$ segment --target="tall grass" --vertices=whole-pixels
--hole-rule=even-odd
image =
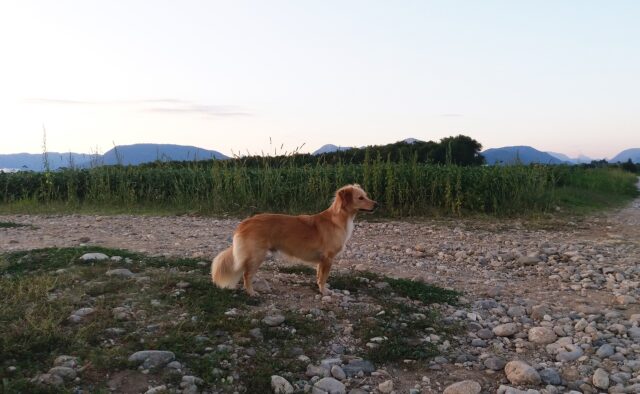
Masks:
[[[321,164],[270,166],[268,160],[260,167],[243,165],[241,161],[215,161],[206,166],[201,164],[175,166],[170,163],[154,166],[106,166],[87,169],[71,169],[40,173],[32,172],[0,173],[0,212],[25,207],[56,205],[71,210],[84,208],[134,210],[141,208],[215,215],[226,214],[236,215],[267,211],[297,213],[326,209],[336,188],[348,183],[359,183],[383,206],[378,215],[392,217],[420,216],[434,213],[454,215],[477,213],[504,215],[555,210],[558,205],[590,205],[584,198],[597,197],[598,202],[607,201],[620,202],[636,196],[636,176],[614,169],[589,169],[567,166],[499,166],[461,167],[453,165],[433,165],[418,163],[415,158],[393,162],[379,156],[366,158],[364,164]]]

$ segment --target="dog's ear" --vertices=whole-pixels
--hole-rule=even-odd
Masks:
[[[353,197],[352,190],[349,188],[345,189],[339,191],[339,197],[341,201],[341,208],[343,209],[347,207],[348,205],[352,203]]]

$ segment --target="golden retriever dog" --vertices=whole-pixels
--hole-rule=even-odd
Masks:
[[[369,198],[364,190],[357,184],[345,186],[336,191],[335,198],[329,208],[317,214],[293,216],[280,214],[259,214],[249,218],[240,223],[234,233],[232,246],[218,254],[213,261],[211,269],[212,281],[221,288],[234,288],[242,276],[246,292],[253,296],[257,294],[252,287],[253,278],[268,252],[277,252],[310,263],[317,265],[317,283],[321,294],[327,294],[326,282],[334,257],[342,251],[352,234],[356,214],[360,211],[372,212],[379,204]]]

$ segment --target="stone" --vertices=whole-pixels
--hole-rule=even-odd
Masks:
[[[54,362],[54,366],[59,366],[63,367],[76,368],[77,366],[77,357],[70,356],[66,355],[62,355],[55,358]]]
[[[516,264],[523,266],[530,266],[535,265],[540,261],[539,257],[535,256],[522,256],[517,259]]]
[[[279,313],[275,313],[265,316],[262,320],[262,322],[268,326],[273,327],[275,327],[281,325],[285,320],[285,316]]]
[[[476,334],[479,338],[487,340],[487,339],[491,339],[495,337],[495,335],[492,330],[485,328],[484,328],[477,331]]]
[[[556,358],[557,361],[568,362],[576,360],[582,356],[584,352],[583,352],[582,348],[576,345],[572,344],[567,344],[563,346],[565,350],[561,349],[560,350],[557,355]]]
[[[557,340],[557,336],[552,328],[546,327],[532,327],[528,333],[528,337],[529,341],[538,344],[544,345],[552,343]]]
[[[32,383],[39,385],[52,386],[56,387],[62,385],[64,382],[63,378],[58,375],[52,374],[42,374],[38,375],[31,380]]]
[[[329,377],[330,375],[330,371],[329,369],[322,366],[316,366],[312,364],[309,364],[305,373],[306,376],[309,377],[319,376],[322,377]]]
[[[605,390],[608,389],[609,385],[609,375],[604,369],[600,368],[598,368],[594,373],[592,378],[592,382],[595,387]]]
[[[522,306],[518,305],[510,307],[507,311],[507,315],[511,317],[521,317],[526,315],[526,309]]]
[[[540,384],[541,380],[539,373],[535,369],[525,362],[521,361],[511,361],[506,364],[504,369],[506,376],[510,383],[518,385],[536,385]]]
[[[503,359],[498,357],[489,357],[484,360],[484,366],[488,369],[496,371],[500,371],[501,370],[505,367],[506,363],[507,362]]]
[[[155,368],[159,368],[164,366],[175,359],[175,354],[169,351],[151,350],[147,350],[145,351],[139,351],[133,354],[128,358],[129,362],[134,363],[138,365],[142,364],[142,367],[146,369]]]
[[[543,383],[549,385],[559,385],[563,382],[558,371],[554,368],[545,368],[539,372],[539,374]]]
[[[343,380],[346,379],[346,375],[343,369],[338,365],[332,365],[330,371],[331,375],[335,378],[339,380]]]
[[[381,393],[386,394],[390,394],[393,390],[394,385],[392,380],[386,380],[386,381],[379,384],[378,387],[378,391]]]
[[[507,337],[515,334],[518,330],[517,325],[514,323],[504,323],[506,324],[501,324],[493,328],[493,333],[497,336],[503,337]]]
[[[375,371],[375,367],[370,361],[366,360],[351,360],[349,363],[342,367],[347,377],[352,377],[356,376],[361,372],[365,374],[370,374]]]
[[[121,268],[116,269],[108,270],[106,273],[107,276],[119,277],[124,278],[131,278],[135,276],[134,272],[133,274],[129,269]]]
[[[611,345],[607,344],[604,344],[600,346],[596,352],[596,355],[600,358],[606,358],[611,356],[615,353],[615,349]]]
[[[143,393],[145,394],[158,394],[167,392],[167,386],[165,385],[159,385],[161,386],[157,386],[149,388],[148,390]]]
[[[442,394],[478,394],[481,392],[481,388],[480,384],[475,381],[471,380],[465,380],[453,384],[446,387]]]
[[[59,376],[65,380],[72,380],[76,378],[76,372],[73,368],[61,366],[57,366],[52,368],[47,372],[50,374]]]
[[[329,377],[324,377],[316,382],[313,387],[312,394],[346,394],[346,389],[344,384],[337,380],[333,378]]]
[[[87,254],[83,254],[80,258],[80,260],[85,261],[98,261],[105,260],[110,259],[108,258],[110,257],[105,254],[101,253],[85,253]]]
[[[293,386],[283,377],[274,374],[271,378],[271,385],[272,389],[275,394],[293,394],[294,390]]]

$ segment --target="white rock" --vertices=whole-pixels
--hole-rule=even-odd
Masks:
[[[110,257],[105,254],[101,253],[86,253],[80,257],[80,260],[85,261],[98,261],[105,260],[110,259],[108,258]]]
[[[514,323],[504,323],[506,324],[501,324],[493,328],[493,333],[497,336],[503,337],[507,337],[515,334],[518,330],[517,325]]]
[[[598,368],[594,373],[593,377],[592,378],[592,382],[595,387],[605,390],[609,387],[609,376],[607,372],[603,369],[602,368]]]
[[[329,377],[326,377],[319,380],[315,383],[313,387],[312,394],[346,394],[346,389],[344,384],[333,378]]]
[[[554,342],[557,340],[557,336],[552,328],[546,327],[534,327],[529,330],[528,335],[529,341],[538,344],[546,345]]]
[[[388,394],[392,392],[393,390],[393,382],[392,380],[388,380],[384,382],[379,384],[378,386],[378,390],[382,393],[384,394]]]
[[[274,374],[271,378],[271,385],[272,389],[275,394],[293,394],[294,390],[293,386],[283,377]]]
[[[445,388],[442,394],[478,394],[481,392],[481,388],[480,384],[475,381],[471,380],[465,380],[452,384]]]
[[[540,384],[541,379],[539,373],[535,369],[525,362],[521,361],[511,361],[505,365],[504,370],[507,378],[512,384],[521,385],[536,385]]]

